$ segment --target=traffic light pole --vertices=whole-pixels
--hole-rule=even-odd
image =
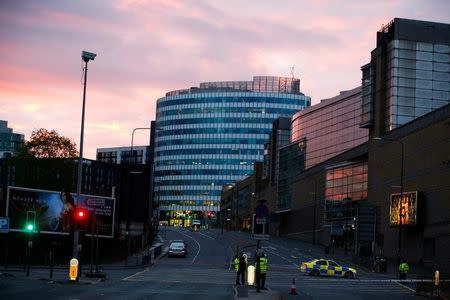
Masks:
[[[82,178],[83,154],[84,129],[85,111],[86,94],[87,76],[88,69],[87,64],[89,60],[88,58],[83,58],[85,63],[84,78],[83,97],[82,110],[81,123],[80,144],[80,148],[78,162],[77,185],[77,192],[76,205],[78,205],[80,201],[81,188]],[[79,253],[79,232],[76,227],[76,223],[75,221],[74,228],[73,253],[73,257],[78,259]]]

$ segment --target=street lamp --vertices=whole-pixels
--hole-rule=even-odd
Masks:
[[[85,108],[86,96],[87,74],[88,68],[87,70],[87,65],[90,60],[94,60],[97,54],[85,51],[82,51],[81,58],[85,62],[84,73],[84,80],[83,97],[82,108],[81,123],[80,146],[78,162],[77,185],[77,192],[76,205],[78,205],[80,197],[81,191],[82,167],[83,159],[83,152],[84,130]],[[75,224],[74,232],[73,251],[73,257],[78,259],[78,254],[79,232],[76,228]]]
[[[404,164],[404,143],[400,140],[390,139],[388,138],[374,137],[373,140],[378,141],[383,141],[383,140],[400,143],[401,147],[401,165],[400,186],[400,192],[399,211],[399,215],[398,246],[398,264],[402,263],[400,262],[401,258],[402,240],[402,215],[401,202],[403,198],[403,176],[404,172],[403,168]]]

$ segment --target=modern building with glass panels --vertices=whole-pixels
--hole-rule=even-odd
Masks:
[[[323,100],[318,104],[308,108],[295,114],[292,119],[292,130],[291,141],[300,145],[304,148],[305,154],[305,169],[309,168],[361,144],[368,141],[368,130],[363,128],[359,128],[359,124],[361,117],[361,87],[346,91],[332,98]]]
[[[363,79],[362,114],[361,127],[370,127],[375,123],[382,124],[384,128],[378,128],[374,134],[379,136],[449,103],[450,102],[450,24],[396,18],[377,32],[377,47],[371,52],[371,62],[362,67]]]
[[[200,218],[205,211],[219,211],[220,198],[223,185],[231,185],[253,173],[253,161],[263,161],[264,145],[272,129],[272,122],[279,117],[288,117],[310,105],[311,99],[300,92],[300,80],[295,78],[264,76],[257,76],[251,81],[204,82],[198,87],[170,92],[157,101],[156,127],[159,129],[156,136],[155,151],[155,190],[161,213],[161,219],[167,218],[175,225],[191,211],[197,213],[196,217],[189,213],[189,217]]]

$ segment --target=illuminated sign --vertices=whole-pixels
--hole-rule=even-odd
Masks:
[[[399,226],[400,224],[399,220],[401,220],[401,225],[409,226],[413,226],[417,224],[417,198],[418,192],[417,191],[413,192],[407,192],[391,194],[390,198],[390,226]]]

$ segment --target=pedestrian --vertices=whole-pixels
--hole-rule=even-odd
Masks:
[[[409,270],[409,266],[407,262],[406,262],[402,259],[400,264],[399,267],[399,271],[400,279],[403,280],[407,279],[407,274]]]
[[[262,290],[266,289],[265,286],[266,277],[267,269],[267,261],[268,263],[267,257],[265,253],[264,252],[260,258],[260,278],[261,282],[260,286]]]
[[[239,259],[238,264],[236,280],[236,285],[240,285],[240,277],[243,285],[245,284],[245,272],[247,268],[247,265],[246,260],[243,254],[244,253],[241,253],[238,259]]]

